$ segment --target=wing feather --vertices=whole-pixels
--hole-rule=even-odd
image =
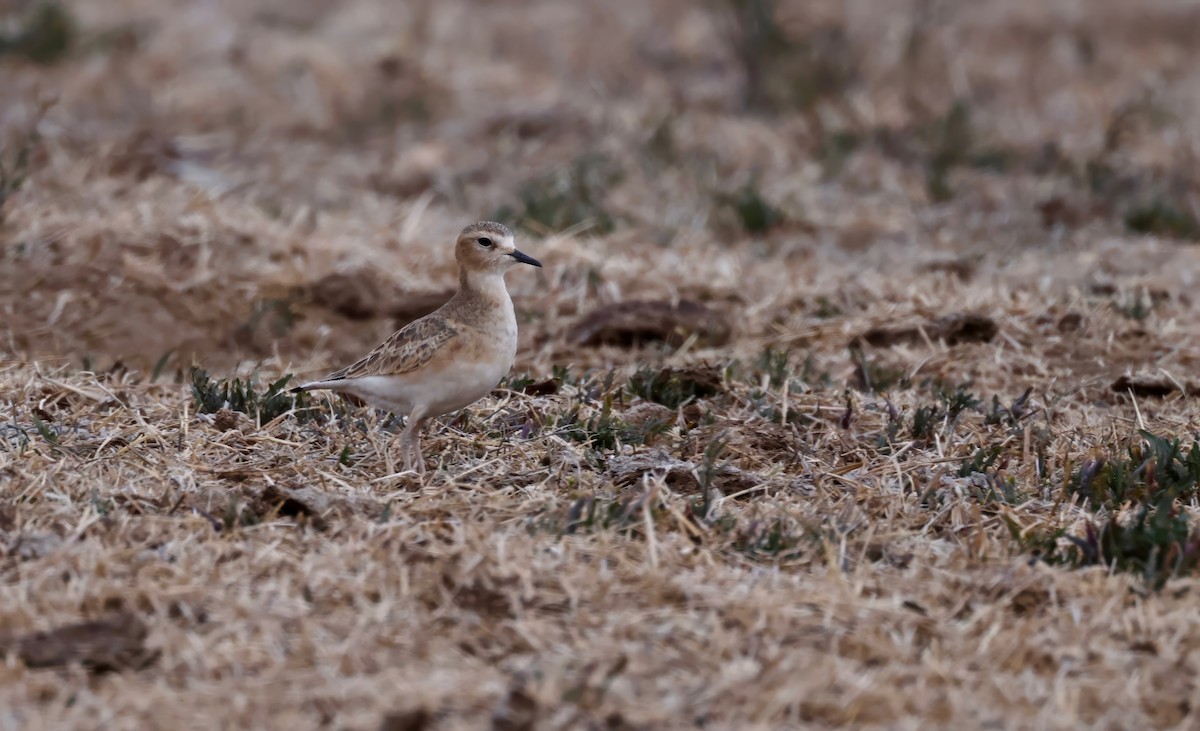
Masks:
[[[431,361],[437,353],[459,335],[451,323],[441,317],[426,317],[410,323],[396,332],[370,353],[358,361],[325,377],[324,382],[346,380],[368,376],[401,375],[415,370]]]

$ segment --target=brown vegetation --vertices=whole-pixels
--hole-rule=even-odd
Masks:
[[[1200,463],[1197,408],[1200,138],[1200,10],[1188,2],[803,2],[788,0],[513,2],[0,0],[0,650],[0,728],[660,729],[665,728],[1161,728],[1196,724]],[[436,307],[457,284],[450,243],[465,223],[491,216],[507,220],[546,269],[509,276],[523,338],[515,372],[488,398],[431,426],[423,452],[438,467],[423,479],[397,472],[396,419],[341,401],[288,395],[289,374],[319,374],[362,355],[398,326]]]

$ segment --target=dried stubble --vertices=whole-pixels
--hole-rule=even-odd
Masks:
[[[614,13],[533,2],[526,11],[449,3],[211,3],[183,12],[126,0],[73,3],[75,48],[50,66],[0,57],[14,83],[0,87],[0,159],[22,168],[5,179],[0,281],[7,359],[0,369],[0,642],[14,660],[0,669],[0,728],[165,727],[394,728],[929,727],[1171,727],[1195,716],[1194,489],[1185,461],[1137,433],[1181,438],[1184,452],[1197,430],[1195,248],[1139,230],[1187,239],[1194,216],[1190,108],[1200,77],[1186,59],[1200,24],[1187,6],[1101,2],[1077,19],[1042,3],[984,3],[929,13],[832,3],[780,4],[781,27],[746,25],[769,2],[731,3],[732,16],[682,2],[625,3]],[[318,371],[360,353],[454,284],[449,241],[462,223],[507,207],[547,266],[544,280],[512,282],[524,344],[509,389],[433,425],[424,447],[443,467],[422,482],[396,471],[392,420],[318,397],[297,411],[265,390],[285,373]],[[568,335],[630,299],[655,303],[656,327],[581,344]],[[728,321],[719,338],[698,337],[667,316],[695,302]],[[191,389],[191,362],[242,380],[233,390]],[[326,290],[365,271],[371,283],[348,305]],[[1164,488],[1172,497],[1134,534],[1103,530],[1131,524]],[[34,86],[61,90],[54,106],[33,96]],[[32,147],[29,121],[46,114]],[[781,53],[778,32],[798,43]]]

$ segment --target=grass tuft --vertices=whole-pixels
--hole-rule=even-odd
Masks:
[[[604,206],[605,192],[619,177],[616,168],[605,155],[591,154],[576,158],[572,163],[523,184],[519,188],[517,205],[503,207],[492,216],[497,219],[540,235],[584,227],[598,235],[610,233],[615,227],[615,219]]]
[[[786,221],[786,215],[779,208],[768,202],[756,184],[747,183],[735,193],[724,197],[724,202],[732,208],[742,229],[749,234],[758,235],[767,233]]]
[[[7,54],[24,58],[35,63],[47,65],[55,63],[66,57],[73,48],[77,34],[77,26],[74,16],[62,3],[51,1],[36,2],[27,15],[11,33],[0,35],[0,58]]]
[[[1127,228],[1133,232],[1191,241],[1200,241],[1200,222],[1194,214],[1184,206],[1164,199],[1157,199],[1151,203],[1133,208],[1126,215],[1124,221]]]
[[[1062,531],[1023,539],[1030,546],[1036,547],[1047,562],[1073,567],[1104,565],[1112,570],[1136,574],[1151,588],[1160,588],[1172,577],[1195,572],[1200,566],[1200,536],[1181,504],[1195,501],[1200,491],[1200,444],[1195,441],[1185,450],[1180,439],[1161,437],[1144,430],[1139,432],[1141,442],[1130,445],[1123,456],[1096,456],[1083,462],[1071,475],[1066,486],[1067,494],[1082,496],[1095,508],[1105,511],[1104,517],[1086,522],[1083,536],[1069,535]],[[1121,515],[1127,511],[1134,513],[1131,519]]]
[[[311,406],[309,397],[303,393],[294,394],[286,390],[286,386],[293,378],[290,373],[271,383],[263,392],[258,392],[252,379],[212,380],[206,371],[194,367],[191,371],[191,387],[198,413],[216,413],[225,408],[254,417],[260,425],[271,421],[281,415],[294,410],[298,420],[314,419],[317,411]]]
[[[927,189],[932,199],[939,202],[948,200],[954,196],[949,177],[952,170],[966,161],[973,143],[974,136],[968,104],[962,100],[956,100],[949,108],[946,113],[932,124],[928,132],[930,139],[931,152],[927,165]]]
[[[839,24],[820,23],[782,25],[780,0],[720,0],[717,4],[724,36],[742,72],[742,108],[753,112],[810,111],[823,101],[842,97],[859,76],[860,50],[851,44],[844,28]]]
[[[956,420],[964,411],[977,409],[984,403],[966,388],[970,384],[958,384],[952,392],[946,383],[938,381],[934,383],[934,392],[944,405],[948,416],[951,420]]]
[[[40,138],[35,124],[19,140],[12,151],[0,148],[0,226],[5,222],[5,205],[7,201],[20,191],[27,181],[30,173],[30,161],[32,153]]]
[[[723,391],[719,375],[714,371],[696,368],[692,369],[664,369],[649,367],[639,369],[630,379],[627,388],[632,395],[674,409],[695,400],[716,395]]]
[[[1111,304],[1113,309],[1119,314],[1128,319],[1138,322],[1142,322],[1148,319],[1154,312],[1155,304],[1152,299],[1142,293],[1132,292],[1120,298],[1114,298]]]

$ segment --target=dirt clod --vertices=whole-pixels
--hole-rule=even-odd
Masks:
[[[432,715],[426,709],[418,709],[408,711],[396,712],[388,714],[382,719],[378,731],[424,731],[429,728],[432,721]]]
[[[1111,384],[1111,390],[1118,393],[1133,393],[1135,397],[1156,398],[1165,398],[1177,393],[1189,396],[1200,393],[1200,387],[1190,384],[1177,381],[1161,374],[1123,374]]]
[[[313,282],[309,288],[312,303],[352,320],[365,320],[380,317],[390,317],[395,319],[399,327],[434,311],[448,301],[454,292],[405,292],[372,270],[360,269],[346,272],[333,272]]]
[[[984,315],[969,313],[949,315],[927,321],[921,326],[884,327],[872,328],[861,335],[859,340],[875,347],[885,347],[903,343],[912,343],[924,341],[922,333],[934,342],[942,341],[951,346],[959,344],[991,341],[998,332],[998,325],[994,319]]]
[[[545,396],[552,395],[558,392],[559,388],[559,384],[554,378],[527,384],[521,389],[524,394],[534,396]]]
[[[156,655],[144,645],[148,630],[137,615],[123,612],[104,619],[84,622],[24,636],[10,646],[15,646],[17,656],[30,668],[62,667],[77,662],[97,673],[141,668]]]
[[[214,426],[219,430],[226,431],[236,428],[239,422],[239,418],[238,413],[228,408],[222,408],[214,414],[213,421]]]
[[[527,691],[519,687],[513,687],[506,695],[494,710],[491,721],[491,728],[495,731],[531,731],[536,728],[539,712],[539,706],[536,699]]]
[[[582,346],[614,345],[629,347],[653,341],[664,341],[672,345],[680,345],[694,333],[705,346],[718,346],[727,342],[733,331],[726,315],[695,301],[681,300],[677,303],[665,301],[632,300],[599,307],[583,317],[569,330],[568,340]]]

